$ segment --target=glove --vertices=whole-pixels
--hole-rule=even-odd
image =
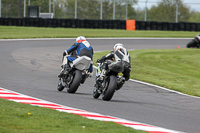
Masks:
[[[68,55],[68,53],[66,49],[63,53],[63,57],[64,56]]]

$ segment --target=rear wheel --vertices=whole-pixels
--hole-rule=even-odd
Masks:
[[[69,86],[69,88],[67,88],[67,92],[70,93],[75,93],[80,85],[82,78],[82,72],[80,70],[76,70],[73,75],[73,81],[72,82]]]
[[[106,101],[110,101],[113,96],[115,91],[117,87],[117,77],[112,75],[109,77],[109,81],[108,88],[103,92],[102,99]]]
[[[64,86],[62,86],[61,79],[59,79],[57,89],[58,91],[62,91],[64,88]]]

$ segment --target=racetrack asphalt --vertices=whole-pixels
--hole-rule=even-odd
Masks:
[[[174,130],[191,133],[200,133],[200,99],[178,94],[177,93],[138,83],[130,81],[126,82],[123,88],[115,93],[111,101],[108,102],[101,99],[93,99],[92,94],[94,83],[94,75],[92,78],[88,78],[84,84],[80,86],[76,94],[70,94],[63,90],[62,92],[58,92],[56,87],[58,80],[57,76],[60,71],[61,60],[63,51],[68,48],[74,43],[74,39],[62,39],[50,40],[17,40],[13,41],[5,40],[0,40],[0,86],[7,89],[27,95],[45,100],[63,105],[81,109],[106,115],[108,115],[157,126]],[[191,39],[115,39],[110,38],[108,39],[88,39],[92,45],[95,51],[111,50],[115,43],[122,43],[129,49],[175,49],[179,46],[184,49],[187,43]]]

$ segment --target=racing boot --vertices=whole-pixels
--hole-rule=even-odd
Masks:
[[[63,75],[67,75],[71,69],[72,68],[68,65],[70,64],[65,64],[63,68],[63,65],[62,68],[61,72],[58,76],[60,79]]]
[[[58,76],[60,79],[63,75],[63,72],[64,70],[62,65],[61,67],[61,71],[59,75]]]
[[[125,82],[125,78],[124,77],[120,77],[119,79],[118,77],[117,86],[116,90],[118,90],[122,87]]]

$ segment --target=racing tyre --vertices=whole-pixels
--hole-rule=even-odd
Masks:
[[[196,47],[196,42],[193,38],[187,45],[187,48],[192,48]]]
[[[57,89],[58,91],[62,91],[64,89],[64,85],[63,87],[60,79],[59,78]]]
[[[112,75],[109,77],[109,83],[108,88],[104,91],[102,95],[102,99],[106,101],[110,101],[113,96],[115,91],[117,87],[117,77]]]
[[[76,70],[73,75],[73,81],[72,82],[69,86],[69,88],[67,88],[67,92],[70,93],[75,93],[80,85],[82,78],[82,72],[80,70]]]

